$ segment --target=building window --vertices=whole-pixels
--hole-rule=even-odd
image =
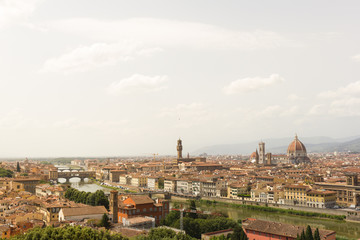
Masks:
[[[146,208],[145,209],[144,207],[143,212],[146,212]]]

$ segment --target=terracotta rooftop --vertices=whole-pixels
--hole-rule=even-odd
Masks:
[[[295,238],[302,233],[303,229],[305,232],[306,228],[302,226],[298,226],[276,222],[272,222],[266,221],[249,218],[245,220],[244,220],[242,225],[244,229],[249,230],[272,234],[289,237]],[[319,229],[320,237],[322,239],[326,239],[328,235],[337,234],[333,231],[329,230],[325,230]],[[315,230],[314,228],[313,231]]]
[[[64,208],[62,209],[64,216],[77,216],[86,215],[101,214],[108,213],[108,212],[104,206],[87,206],[87,207],[69,208]]]

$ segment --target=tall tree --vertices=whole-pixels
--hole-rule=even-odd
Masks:
[[[300,236],[300,240],[306,240],[305,234],[304,230],[303,230]]]
[[[17,170],[15,171],[20,172],[21,171],[20,166],[18,161],[17,164]]]
[[[320,237],[319,230],[317,227],[314,233],[314,240],[320,240]]]
[[[313,237],[312,230],[310,226],[308,225],[306,229],[306,231],[305,236],[306,240],[314,240]]]
[[[198,217],[196,211],[196,204],[194,200],[191,200],[190,203],[190,210],[195,212],[190,212],[189,215],[190,218],[196,219]]]
[[[111,225],[109,219],[108,215],[104,213],[104,215],[102,217],[100,224],[101,227],[106,227],[104,228],[109,229]]]

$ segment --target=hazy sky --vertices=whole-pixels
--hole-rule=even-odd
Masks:
[[[207,145],[244,142],[268,138],[287,137],[297,134],[306,137],[317,136],[346,137],[360,134],[360,1],[313,1],[268,1],[239,1],[183,0],[179,1],[159,0],[127,1],[111,0],[0,0],[0,157],[88,156],[141,155],[154,153],[176,154],[176,139],[182,137],[185,153]]]

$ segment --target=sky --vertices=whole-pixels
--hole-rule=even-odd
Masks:
[[[299,137],[325,136],[337,138],[360,135],[360,1],[303,0],[299,1],[277,0],[250,1],[230,0],[226,1],[204,0],[191,1],[145,0],[132,1],[112,0],[0,0],[0,157],[118,156],[131,155],[176,154],[176,142],[179,137],[183,140],[184,152],[190,152],[207,145],[240,143],[269,138],[289,137],[297,133]]]

